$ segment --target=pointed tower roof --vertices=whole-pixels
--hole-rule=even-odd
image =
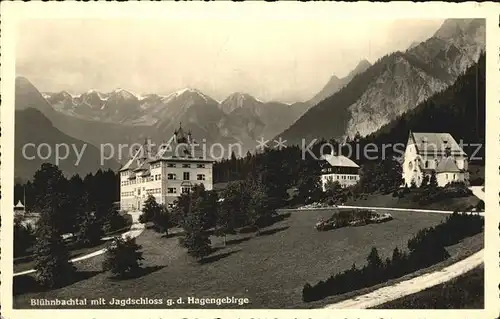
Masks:
[[[24,208],[25,207],[20,200],[19,200],[15,206],[13,207],[16,208]]]
[[[179,123],[179,129],[175,130],[174,133],[176,137],[177,143],[186,143],[187,141],[187,136],[185,132],[182,127],[182,123]]]

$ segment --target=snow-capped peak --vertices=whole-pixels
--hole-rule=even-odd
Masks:
[[[189,93],[191,94],[195,94],[199,96],[205,100],[205,101],[214,100],[200,91],[196,89],[190,88],[183,88],[185,89],[181,89],[170,94],[163,99],[168,100],[175,98],[176,98]]]
[[[112,92],[113,94],[121,97],[125,99],[129,99],[134,98],[139,99],[137,95],[125,89],[121,88],[117,88]]]
[[[264,102],[257,98],[247,93],[240,92],[236,92],[234,93],[233,93],[226,98],[226,100],[233,99],[231,98],[236,99],[240,101],[251,100],[255,101],[259,103],[264,103]]]
[[[72,98],[73,99],[79,96],[74,94],[73,94],[65,90],[64,90],[60,92],[62,95],[68,98]]]

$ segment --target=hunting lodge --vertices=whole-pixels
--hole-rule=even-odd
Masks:
[[[191,132],[185,132],[181,126],[174,133],[171,139],[157,148],[147,139],[142,147],[137,150],[134,155],[120,170],[120,209],[126,211],[141,210],[146,199],[149,195],[153,195],[158,203],[171,206],[181,193],[189,193],[192,187],[197,184],[203,184],[206,190],[211,190],[213,186],[212,175],[214,161],[206,156],[196,144],[192,137]]]

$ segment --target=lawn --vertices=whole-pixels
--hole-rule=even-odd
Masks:
[[[253,233],[228,236],[228,245],[223,247],[221,238],[212,238],[212,244],[216,251],[201,265],[192,260],[180,246],[176,237],[165,238],[147,229],[136,241],[144,247],[145,271],[140,277],[121,281],[112,280],[107,273],[100,272],[103,255],[77,263],[80,276],[71,285],[46,292],[39,291],[30,276],[15,277],[14,308],[29,308],[30,298],[112,298],[143,297],[147,298],[210,297],[248,297],[251,303],[245,308],[299,308],[320,307],[334,299],[327,298],[312,305],[301,301],[301,289],[306,282],[315,283],[337,272],[351,267],[354,262],[359,266],[364,264],[367,256],[373,246],[377,247],[382,258],[388,257],[396,246],[404,248],[408,239],[421,229],[440,223],[447,215],[428,213],[390,212],[395,220],[384,223],[319,232],[314,229],[314,224],[321,218],[325,219],[331,216],[332,211],[323,210],[313,211],[294,211],[289,218],[265,229],[259,237]],[[451,248],[450,253],[465,254],[482,249],[482,236],[474,236]]]
[[[102,240],[97,244],[90,247],[82,247],[77,245],[72,240],[67,243],[70,256],[71,259],[76,258],[95,251],[105,248],[110,239]],[[34,255],[28,255],[15,258],[13,268],[15,273],[28,270],[33,268],[35,264],[33,259]],[[116,236],[120,235],[130,230],[129,226],[126,227],[117,231],[110,232],[105,234],[105,237]],[[32,254],[34,250],[30,249],[28,252]]]
[[[425,205],[421,205],[417,202],[414,202],[410,199],[414,192],[419,190],[411,190],[411,193],[402,198],[393,197],[392,194],[383,195],[383,194],[368,194],[365,199],[349,199],[344,205],[371,207],[384,207],[418,209],[441,210],[454,211],[455,209],[464,210],[470,206],[475,206],[481,200],[473,195],[465,197],[455,198],[449,198]]]
[[[377,307],[379,309],[470,309],[484,309],[484,266],[482,265],[465,274],[448,282],[402,298],[390,302]]]

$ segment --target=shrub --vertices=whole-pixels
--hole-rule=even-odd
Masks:
[[[104,232],[109,233],[119,230],[131,225],[131,221],[130,221],[122,214],[115,210],[111,210],[107,216],[106,215],[106,219],[104,222],[103,228]]]
[[[485,207],[485,204],[483,200],[480,200],[476,205],[476,210],[479,211],[484,211]]]
[[[13,243],[14,241],[14,257],[16,257],[24,255],[28,249],[32,246],[36,239],[33,228],[30,224],[23,225],[20,220],[16,218],[14,222]]]
[[[79,245],[86,246],[94,246],[100,242],[103,235],[102,227],[96,218],[93,213],[86,213],[82,218],[80,222],[80,228],[77,234],[77,241]]]
[[[140,251],[142,247],[136,243],[135,238],[127,237],[128,238],[115,237],[108,245],[104,260],[102,266],[104,271],[110,271],[118,277],[122,278],[134,275],[141,267],[142,260],[144,260],[142,251]]]

